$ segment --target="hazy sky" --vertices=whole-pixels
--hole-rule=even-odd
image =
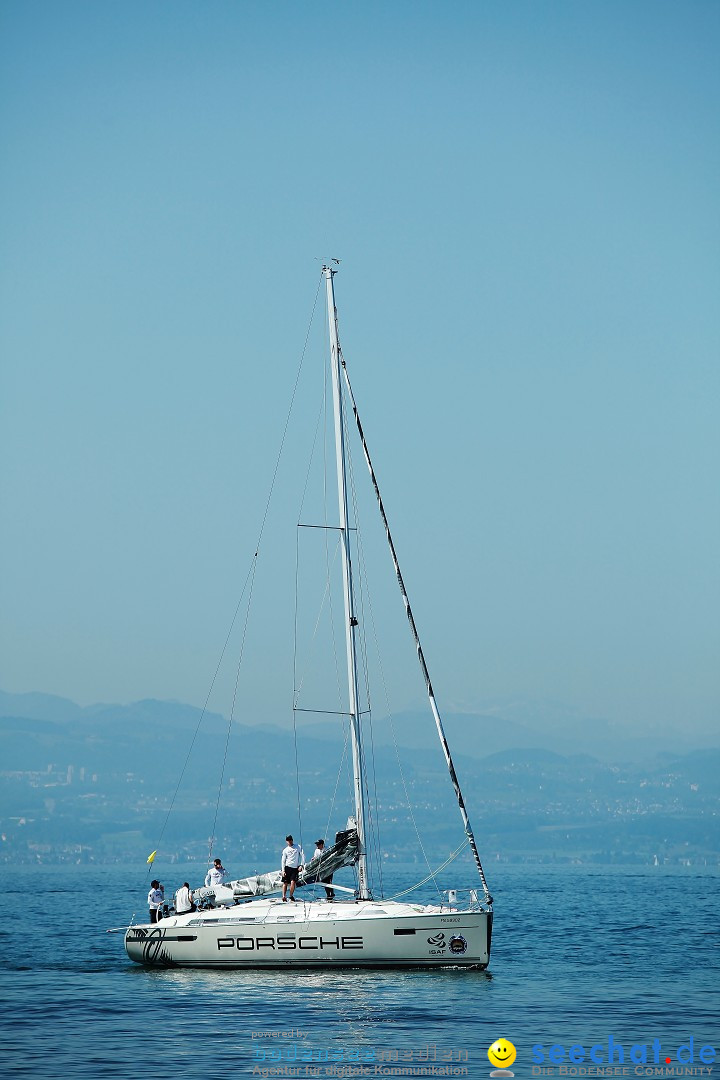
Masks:
[[[343,344],[375,457],[438,694],[445,709],[476,709],[496,698],[551,700],[619,724],[708,729],[717,723],[720,590],[718,586],[718,137],[720,6],[713,2],[362,2],[41,2],[6,0],[0,11],[1,262],[0,335],[0,687],[57,693],[84,703],[158,697],[203,704],[252,554],[324,256],[343,259],[336,283]],[[286,649],[293,619],[294,530],[287,530],[289,566],[257,600],[259,635],[250,659],[241,719],[289,720]],[[279,560],[283,536],[270,519],[262,562]],[[400,680],[400,708],[422,700],[422,685]],[[300,496],[282,474],[277,492],[294,517]]]

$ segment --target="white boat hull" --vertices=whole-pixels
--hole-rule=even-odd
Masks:
[[[377,901],[332,903],[300,901],[294,904],[266,900],[161,919],[160,923],[129,927],[124,943],[130,959],[145,966],[232,969],[255,968],[318,967],[455,967],[486,968],[489,961],[493,912],[482,910],[465,910]]]

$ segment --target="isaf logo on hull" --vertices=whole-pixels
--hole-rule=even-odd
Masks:
[[[464,954],[467,950],[468,946],[467,940],[461,935],[452,935],[447,943],[443,932],[440,932],[435,935],[427,939],[428,944],[433,947],[429,951],[430,955],[435,955],[444,953],[448,948],[451,954],[458,955]]]
[[[436,955],[444,953],[446,951],[447,945],[444,932],[440,932],[431,937],[428,937],[427,941],[428,945],[432,946],[429,951],[429,955]]]

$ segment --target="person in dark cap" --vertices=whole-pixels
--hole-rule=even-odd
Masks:
[[[326,886],[325,890],[328,902],[332,902],[335,898],[335,894],[334,889],[326,887],[332,885],[333,876],[331,873],[328,877],[321,879],[322,884]],[[316,859],[324,853],[325,847],[325,842],[322,838],[317,840],[315,850],[313,855],[313,859]]]
[[[149,919],[150,923],[156,923],[160,916],[164,902],[164,890],[157,879],[153,879],[148,895]]]
[[[288,898],[286,894],[289,886],[289,901],[294,902],[294,893],[299,874],[299,871],[305,860],[302,848],[294,843],[292,835],[286,837],[286,846],[283,850],[281,858],[282,884],[282,901],[287,902]]]

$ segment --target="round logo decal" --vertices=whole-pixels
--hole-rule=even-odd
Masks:
[[[462,954],[466,952],[468,945],[466,939],[462,936],[458,935],[452,937],[449,942],[449,949],[452,954]]]

